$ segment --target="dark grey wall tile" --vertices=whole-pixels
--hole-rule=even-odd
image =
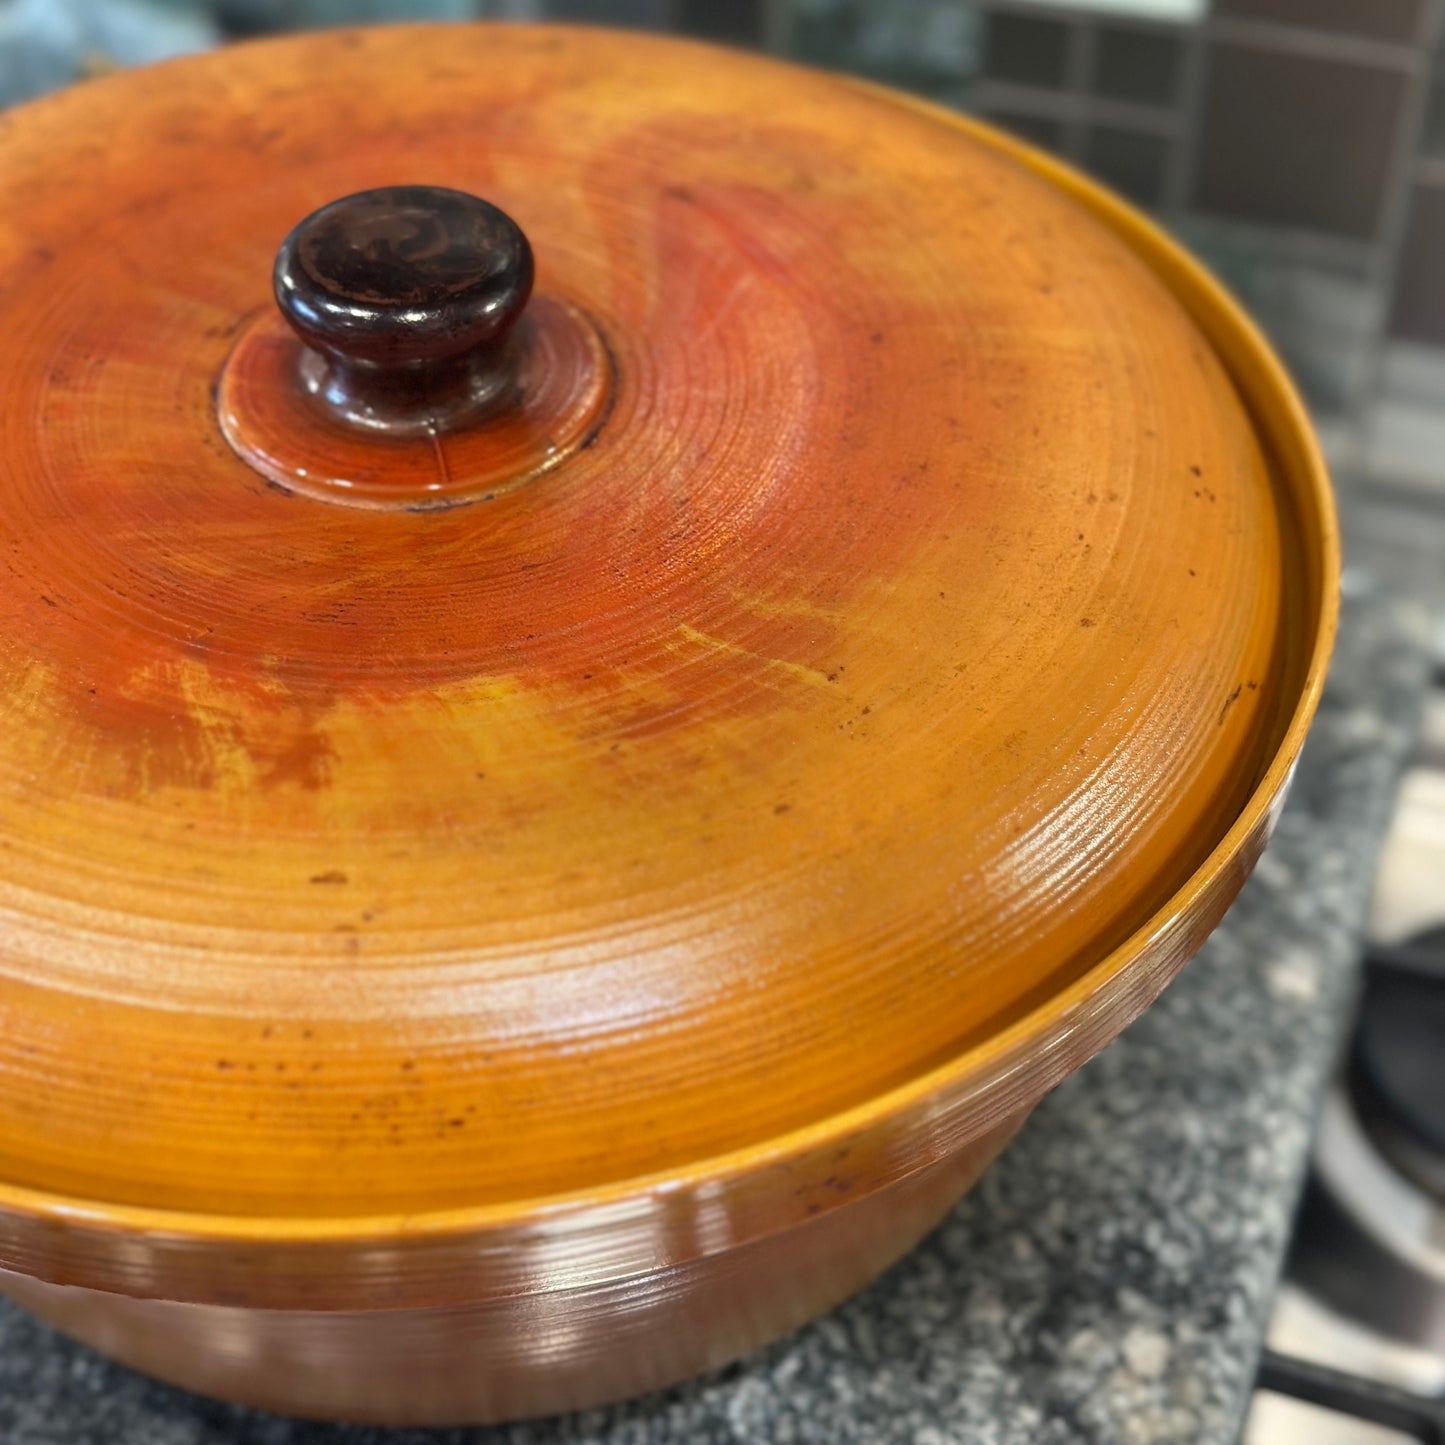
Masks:
[[[1182,57],[1180,42],[1173,36],[1142,31],[1101,27],[1096,36],[1092,88],[1099,95],[1130,102],[1168,106],[1175,102],[1178,95]]]
[[[1048,150],[1057,151],[1063,147],[1063,129],[1061,123],[1055,119],[995,108],[986,112],[985,119],[1029,142]]]
[[[1416,186],[1398,274],[1390,327],[1393,335],[1445,347],[1445,187]]]
[[[1412,42],[1416,37],[1426,0],[1214,0],[1215,13],[1231,17],[1276,22],[1302,28],[1358,35],[1371,38]]]
[[[991,78],[1054,88],[1063,87],[1067,76],[1070,38],[1069,26],[1054,20],[1022,16],[991,14],[986,17],[983,48],[983,72]]]
[[[544,9],[549,18],[580,21],[598,24],[657,29],[671,28],[673,21],[673,8],[669,0],[547,0]]]
[[[1369,66],[1223,44],[1211,47],[1202,122],[1195,203],[1203,212],[1363,239],[1376,236],[1404,89],[1404,74]]]
[[[764,40],[765,0],[673,0],[676,26],[679,30],[695,36],[739,45],[758,46]]]
[[[1082,158],[1084,165],[1108,185],[1144,206],[1156,206],[1162,201],[1169,154],[1169,142],[1161,136],[1096,125],[1086,134]]]
[[[1438,71],[1432,78],[1421,140],[1421,150],[1424,155],[1436,158],[1445,158],[1445,71]]]

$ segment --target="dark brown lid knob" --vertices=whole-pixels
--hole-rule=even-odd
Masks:
[[[320,354],[305,374],[308,388],[351,421],[392,431],[455,425],[463,413],[473,413],[499,390],[505,363],[507,334],[527,303],[534,277],[533,253],[523,232],[503,211],[472,195],[439,186],[395,186],[365,191],[333,201],[305,218],[283,241],[274,267],[275,294],[284,316],[309,350]]]

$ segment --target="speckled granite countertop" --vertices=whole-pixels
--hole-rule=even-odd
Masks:
[[[1320,1093],[1350,1004],[1373,863],[1426,678],[1424,619],[1359,587],[1350,601],[1328,692],[1273,845],[1227,920],[1166,996],[1106,1052],[1053,1093],[981,1185],[920,1248],[834,1315],[710,1378],[625,1406],[511,1428],[393,1431],[306,1424],[227,1407],[154,1384],[104,1361],[0,1303],[0,1440],[6,1445],[707,1445],[1073,1445],[1233,1445],[1243,1418]]]

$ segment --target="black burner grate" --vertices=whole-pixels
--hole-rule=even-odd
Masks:
[[[1370,1379],[1266,1350],[1261,1360],[1256,1388],[1272,1391],[1407,1434],[1426,1445],[1445,1445],[1445,1400],[1427,1399]]]

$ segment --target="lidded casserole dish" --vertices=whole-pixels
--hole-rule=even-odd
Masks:
[[[15,1297],[122,1358],[198,1388],[302,1413],[422,1422],[542,1413],[655,1386],[735,1355],[837,1301],[915,1241],[986,1165],[1040,1096],[1144,1008],[1220,918],[1262,847],[1318,695],[1335,618],[1336,540],[1327,482],[1302,409],[1257,333],[1199,268],[1131,210],[1065,169],[973,122],[862,84],[688,43],[599,31],[465,26],[340,32],[250,46],[100,81],[11,113],[0,125],[0,493],[0,1277]]]

